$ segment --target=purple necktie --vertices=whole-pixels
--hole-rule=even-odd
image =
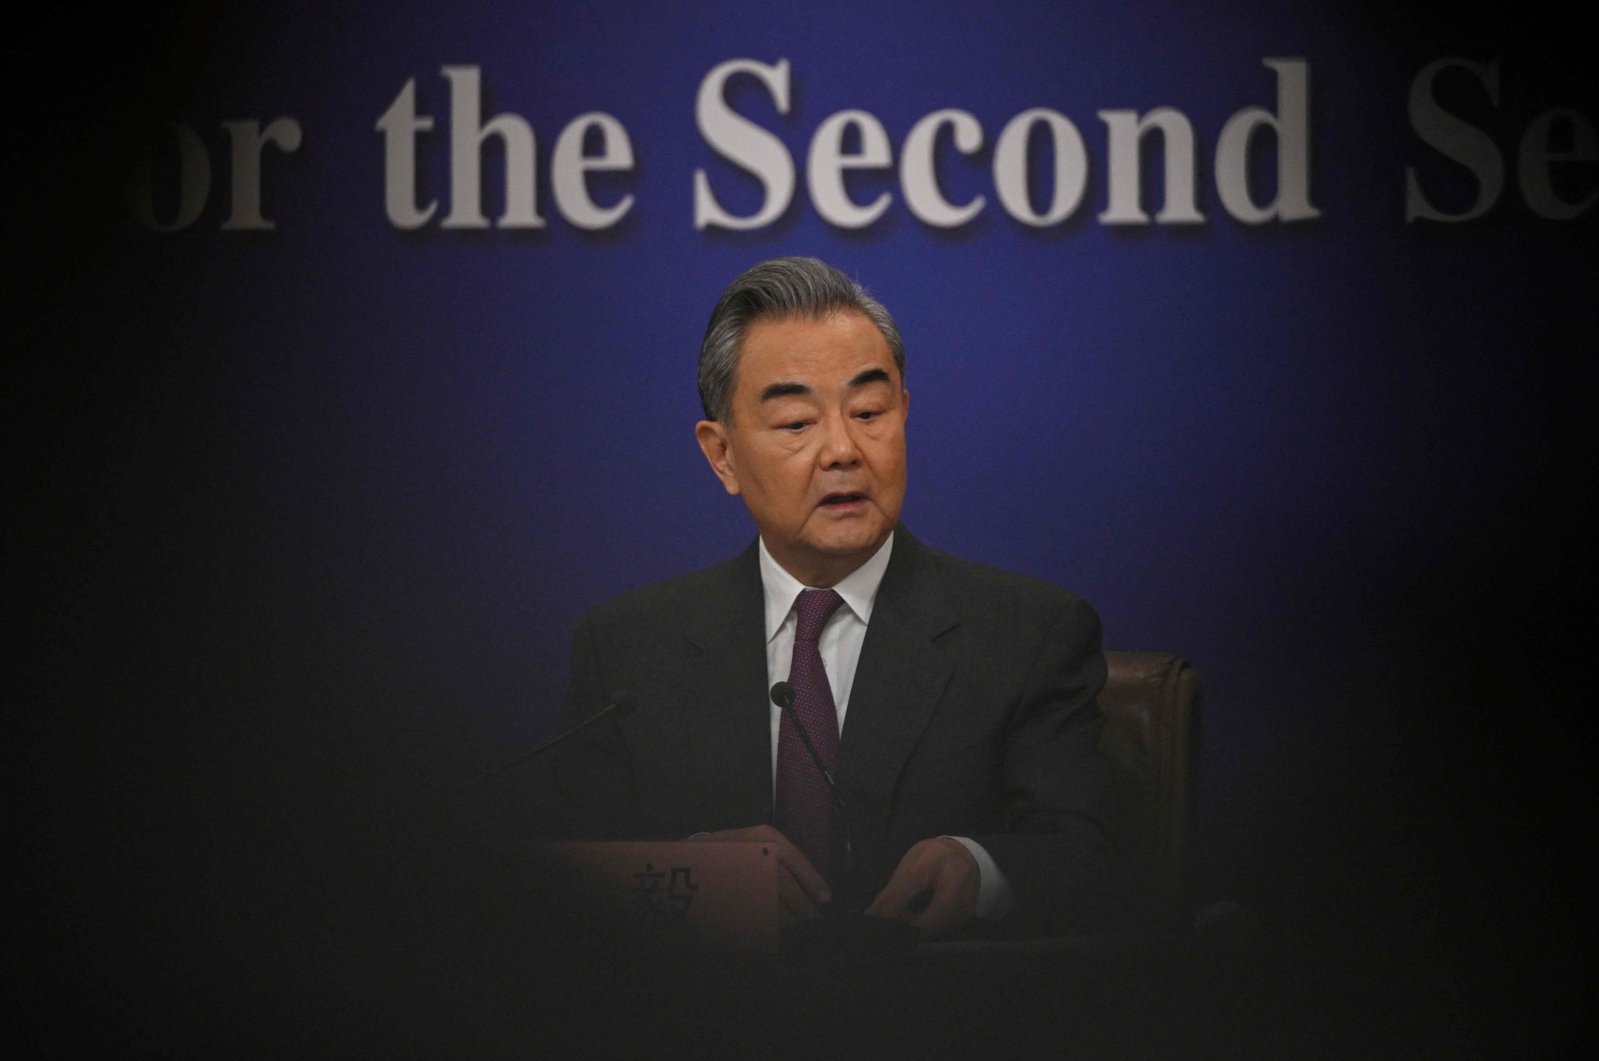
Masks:
[[[832,879],[832,803],[826,783],[806,750],[789,711],[784,711],[780,721],[776,785],[776,813],[778,829],[804,853],[815,869],[825,877]],[[789,679],[796,695],[793,707],[827,772],[834,773],[838,739],[838,716],[817,641],[828,619],[844,601],[834,590],[804,589],[794,605],[798,620]]]

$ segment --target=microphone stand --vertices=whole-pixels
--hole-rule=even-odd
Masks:
[[[838,817],[843,821],[845,866],[844,902],[834,901],[820,919],[798,922],[784,931],[784,948],[807,954],[832,952],[858,955],[884,955],[909,952],[917,945],[918,934],[912,925],[864,914],[864,899],[858,893],[861,878],[857,871],[853,833],[849,813],[831,773],[826,769],[794,707],[795,691],[790,683],[781,680],[769,691],[772,702],[788,715],[825,784]]]
[[[796,693],[792,685],[785,680],[773,685],[770,693],[771,699],[788,717],[794,726],[809,756],[823,780],[838,818],[843,824],[844,886],[841,890],[846,898],[846,902],[832,904],[832,912],[839,912],[841,908],[853,913],[864,905],[858,894],[858,877],[854,854],[853,835],[849,812],[830,772],[824,765],[807,731],[794,708]]]
[[[556,735],[510,761],[503,763],[460,783],[456,789],[464,790],[497,775],[510,768],[550,750],[607,718],[621,718],[633,712],[637,705],[635,697],[629,692],[619,692],[598,712],[572,727]]]

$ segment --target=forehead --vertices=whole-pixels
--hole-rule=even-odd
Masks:
[[[735,371],[735,394],[755,393],[774,382],[800,382],[818,388],[842,384],[868,368],[883,368],[896,383],[900,377],[886,339],[868,317],[852,309],[819,317],[763,318],[751,324],[745,334]]]

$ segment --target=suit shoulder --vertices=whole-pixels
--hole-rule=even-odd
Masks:
[[[1093,606],[1075,592],[1043,579],[998,568],[923,546],[924,557],[962,610],[1001,611],[1012,617],[1029,617],[1041,623],[1064,621],[1099,625],[1099,618]]]
[[[724,602],[737,596],[741,583],[745,582],[744,557],[736,557],[713,566],[627,591],[589,610],[580,617],[579,624],[605,629],[631,628],[654,623],[669,623],[702,613],[707,609],[725,606]]]

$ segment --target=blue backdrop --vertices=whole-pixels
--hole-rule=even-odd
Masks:
[[[1471,1036],[1495,1034],[1469,1000],[1493,997],[1561,1041],[1567,995],[1529,972],[1573,955],[1578,891],[1558,881],[1592,829],[1572,811],[1593,801],[1571,673],[1589,646],[1573,625],[1590,610],[1596,175],[1593,65],[1536,9],[1460,11],[1132,0],[1119,4],[508,4],[266,5],[254,13],[118,16],[105,46],[86,45],[64,19],[40,27],[17,71],[24,127],[12,201],[29,275],[16,289],[11,484],[19,551],[11,570],[31,665],[23,673],[31,896],[95,916],[47,920],[48,982],[94,969],[115,996],[125,953],[247,953],[253,920],[315,896],[337,855],[391,838],[436,791],[548,735],[565,678],[567,634],[579,612],[618,592],[726,558],[752,536],[746,515],[709,475],[692,439],[696,347],[715,296],[740,269],[773,254],[818,254],[860,279],[897,315],[908,349],[910,484],[904,520],[928,544],[1075,588],[1100,608],[1109,647],[1177,651],[1195,663],[1207,688],[1195,872],[1201,897],[1242,897],[1333,971],[1382,967],[1363,999],[1391,990]],[[941,141],[935,170],[949,201],[987,200],[970,224],[936,229],[911,214],[894,167],[849,175],[854,202],[893,197],[879,221],[850,231],[821,217],[806,184],[806,151],[824,118],[858,108],[882,122],[896,160],[914,122],[946,106],[971,112],[985,140],[970,156]],[[1245,225],[1220,200],[1214,161],[1227,119],[1248,106],[1277,111],[1279,58],[1307,64],[1309,193],[1319,218]],[[693,179],[701,169],[728,212],[754,214],[763,185],[709,144],[695,123],[695,96],[709,71],[732,58],[790,65],[786,114],[753,76],[729,82],[727,105],[776,136],[794,158],[798,190],[780,218],[749,231],[695,227]],[[1107,225],[1107,110],[1179,109],[1195,130],[1197,224]],[[484,117],[512,112],[534,131],[537,230],[492,226],[506,205],[504,146],[483,150],[484,230],[450,230],[450,88],[445,65],[480,70]],[[1004,125],[1029,107],[1058,110],[1080,130],[1088,169],[1083,201],[1064,222],[1032,228],[1002,208],[990,166]],[[1494,66],[1495,86],[1458,64],[1433,82],[1438,101],[1503,158],[1504,188],[1479,218],[1407,222],[1407,168],[1439,211],[1467,213],[1482,174],[1422,139],[1406,103],[1423,67],[1448,57]],[[562,128],[597,110],[628,131],[634,167],[588,178],[601,207],[634,197],[622,221],[592,233],[567,223],[552,195],[551,160]],[[418,141],[417,202],[439,201],[430,222],[405,231],[386,216],[383,115],[413,80],[416,109],[436,122]],[[212,175],[202,209],[176,232],[140,226],[122,200],[124,177],[153,144],[151,210],[171,226],[182,185],[174,120],[198,137]],[[297,122],[300,146],[261,152],[263,230],[228,229],[237,160],[224,121]],[[1538,216],[1517,166],[1527,129],[1555,108],[1548,150],[1583,156],[1548,167],[1573,219]],[[1268,133],[1248,159],[1257,202],[1269,202],[1281,171]],[[1047,140],[1032,138],[1030,187],[1040,209],[1054,188]],[[1158,151],[1144,148],[1143,204],[1153,214],[1163,201]]]

